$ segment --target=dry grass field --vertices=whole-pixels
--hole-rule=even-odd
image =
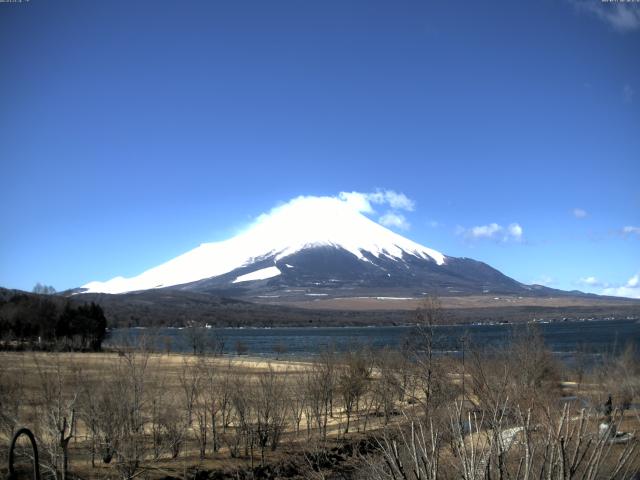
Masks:
[[[443,309],[474,309],[510,307],[550,307],[559,308],[582,307],[595,307],[599,308],[632,305],[637,305],[637,301],[615,298],[598,298],[562,296],[556,297],[528,297],[509,295],[470,295],[466,296],[439,296]],[[399,297],[370,297],[316,298],[304,301],[296,301],[286,302],[287,305],[312,309],[371,311],[392,311],[397,310],[414,311],[424,303],[424,298]],[[276,304],[279,300],[275,299],[270,302]]]
[[[141,454],[134,461],[144,467],[145,474],[156,478],[170,475],[184,476],[186,471],[217,469],[227,471],[280,460],[288,453],[305,450],[309,441],[325,443],[343,435],[346,423],[344,409],[329,404],[303,405],[307,390],[335,387],[320,384],[317,366],[305,362],[268,360],[248,357],[207,357],[179,354],[158,354],[139,352],[113,353],[75,353],[1,352],[0,357],[4,397],[3,402],[19,420],[14,423],[8,410],[5,427],[27,426],[33,429],[41,442],[44,458],[61,456],[57,438],[64,418],[74,424],[63,434],[71,436],[68,454],[72,472],[85,478],[126,477],[129,473],[115,472],[115,459],[106,465],[101,457],[118,443],[132,440],[109,438],[121,426],[115,426],[112,433],[107,423],[118,424],[117,416],[127,413],[114,404],[122,402],[128,412],[135,409],[141,425],[137,434],[144,436],[143,445],[136,445]],[[385,416],[372,410],[382,408],[370,400],[366,406],[371,411],[365,421],[362,408],[350,422],[352,432],[381,427]],[[8,445],[11,427],[2,430],[2,447]],[[260,431],[248,433],[246,424],[250,422]],[[279,428],[277,444],[270,436]],[[140,399],[130,398],[130,393],[140,393]],[[212,415],[219,432],[213,433]],[[286,452],[274,446],[286,445]]]
[[[632,350],[594,370],[575,368],[567,370],[556,362],[533,333],[516,340],[505,352],[469,352],[465,362],[431,355],[428,331],[419,350],[403,352],[388,351],[327,352],[311,362],[282,361],[243,357],[162,354],[133,349],[107,353],[68,353],[0,352],[0,444],[4,451],[18,425],[32,428],[38,440],[43,478],[316,478],[458,478],[471,479],[490,469],[489,478],[630,478],[640,469],[637,436],[615,445],[597,431],[607,418],[606,398],[612,395],[610,424],[620,432],[640,431],[640,410],[631,408],[640,401],[640,367]],[[17,462],[28,470],[28,449],[22,449]],[[404,470],[412,461],[417,462],[411,470]]]

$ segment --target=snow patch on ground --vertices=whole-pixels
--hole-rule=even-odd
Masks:
[[[262,269],[237,277],[232,283],[238,283],[242,282],[249,281],[261,280],[271,278],[280,275],[281,271],[276,267],[273,266]]]
[[[413,298],[411,297],[376,297],[377,300],[413,300]]]

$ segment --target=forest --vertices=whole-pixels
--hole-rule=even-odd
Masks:
[[[106,336],[107,320],[101,307],[95,303],[73,304],[67,299],[50,295],[33,295],[25,293],[18,293],[4,301],[0,299],[0,348],[6,350],[66,350],[99,351]]]

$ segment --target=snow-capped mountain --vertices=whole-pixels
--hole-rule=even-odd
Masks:
[[[365,290],[379,293],[408,291],[420,294],[427,291],[435,291],[441,294],[496,292],[521,293],[530,289],[487,265],[470,259],[450,257],[398,235],[362,214],[337,198],[327,197],[300,197],[261,217],[246,231],[226,241],[204,244],[180,256],[131,278],[117,277],[105,282],[91,282],[81,288],[82,293],[120,293],[169,287],[197,291],[219,291],[256,296],[327,295],[359,294]]]

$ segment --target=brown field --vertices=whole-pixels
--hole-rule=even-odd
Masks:
[[[101,385],[114,380],[113,375],[127,375],[122,370],[123,356],[117,353],[54,353],[32,352],[0,352],[0,364],[2,368],[2,379],[20,379],[20,426],[29,426],[41,439],[50,434],[41,424],[47,422],[44,409],[66,407],[69,419],[74,396],[86,390],[99,390]],[[261,376],[273,376],[289,398],[301,394],[301,384],[313,365],[304,362],[268,360],[243,356],[205,357],[181,354],[160,354],[134,353],[134,362],[145,362],[143,384],[150,397],[159,396],[165,404],[184,409],[186,388],[191,380],[194,389],[200,388],[196,395],[205,395],[204,388],[195,386],[196,378],[188,375],[202,368],[215,373],[218,386],[230,379],[234,384],[227,388],[231,390],[239,383],[248,388],[247,396],[253,395]],[[204,458],[200,458],[196,416],[191,427],[185,427],[186,433],[179,459],[170,459],[166,451],[154,459],[148,445],[143,460],[148,461],[144,471],[153,478],[168,476],[184,476],[187,470],[213,470],[232,471],[260,463],[257,447],[253,444],[254,452],[233,457],[228,446],[221,445],[215,454],[207,450]],[[90,432],[85,422],[77,421],[69,451],[73,472],[86,478],[99,478],[115,476],[113,465],[106,465],[97,459],[93,468],[90,459]],[[279,461],[293,453],[303,451],[309,446],[308,441],[320,442],[317,426],[307,422],[308,412],[300,412],[300,431],[296,435],[293,418],[284,419],[283,443],[287,446],[276,451],[265,450],[265,463]],[[336,407],[331,418],[326,418],[326,433],[322,435],[324,445],[334,442],[344,429],[345,415]],[[380,413],[375,413],[365,420],[351,419],[352,432],[378,428],[385,422]],[[43,393],[44,383],[52,380],[62,385],[59,402],[54,400],[52,405],[47,405]],[[151,399],[147,399],[141,409],[148,421]],[[2,446],[8,444],[9,438],[4,430],[0,435]],[[76,398],[74,407],[76,414],[83,408]],[[232,431],[239,427],[231,420],[227,431]],[[149,427],[145,427],[145,435],[151,435]],[[228,390],[225,395],[234,394]]]
[[[509,307],[552,307],[556,308],[579,307],[599,307],[631,305],[639,302],[626,299],[617,299],[609,297],[597,298],[573,297],[533,297],[490,295],[472,295],[468,296],[439,296],[443,309],[475,309]],[[400,296],[396,297],[358,297],[330,298],[326,299],[318,298],[311,300],[284,302],[283,304],[302,308],[336,310],[372,310],[376,311],[383,310],[414,310],[420,307],[424,300],[423,298],[411,298]],[[278,304],[277,299],[269,303]]]
[[[411,352],[351,352],[339,356],[327,353],[313,362],[265,360],[260,358],[163,354],[132,350],[113,353],[62,353],[0,352],[0,445],[6,449],[11,431],[24,424],[36,432],[41,452],[41,462],[46,478],[59,478],[64,452],[59,438],[68,438],[67,454],[71,473],[82,478],[194,478],[197,472],[208,472],[203,478],[341,478],[381,480],[382,457],[394,454],[387,440],[412,422],[439,431],[440,478],[457,478],[457,463],[464,450],[474,445],[486,462],[499,461],[490,431],[519,438],[502,460],[514,479],[525,440],[519,428],[527,415],[532,426],[529,441],[547,445],[558,431],[557,422],[567,424],[567,432],[552,445],[572,444],[588,454],[596,448],[592,441],[603,415],[592,407],[603,404],[609,394],[613,396],[614,419],[620,431],[640,430],[639,410],[615,413],[618,406],[640,402],[640,371],[633,351],[596,371],[568,370],[554,362],[534,336],[520,339],[506,355],[485,357],[478,352],[469,352],[466,364],[449,358],[411,357]],[[617,458],[627,454],[626,473],[640,469],[637,438],[631,443],[616,445],[603,453],[602,470],[613,469]],[[374,439],[375,452],[339,455],[333,452]],[[456,429],[460,418],[473,419],[478,430],[474,434]],[[287,466],[286,473],[266,477],[260,465]],[[576,396],[592,405],[585,408],[581,402],[562,403],[561,397]],[[400,450],[413,448],[405,436]],[[539,462],[553,464],[553,458],[537,457]],[[108,464],[101,460],[108,452],[113,456]],[[27,456],[21,455],[22,466],[26,469]],[[459,437],[458,443],[443,439]],[[584,430],[576,429],[584,421]]]

